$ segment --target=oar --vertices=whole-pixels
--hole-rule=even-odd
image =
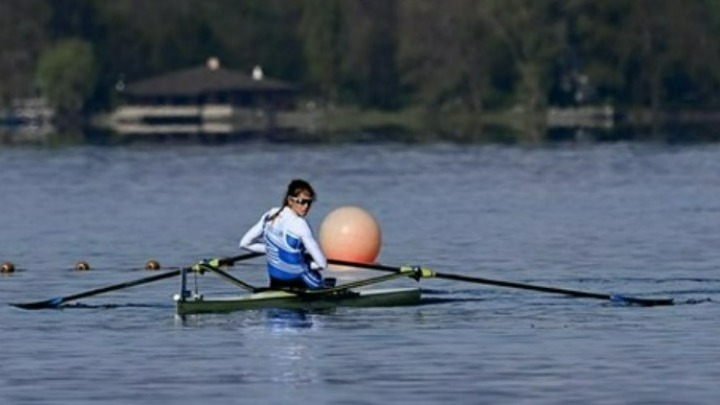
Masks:
[[[393,274],[389,274],[377,277],[370,278],[354,281],[332,287],[328,287],[319,289],[312,289],[293,291],[301,295],[310,297],[334,294],[356,288],[388,281],[398,278],[408,276],[408,274],[398,272]]]
[[[235,277],[221,269],[217,267],[211,266],[203,266],[203,268],[208,270],[214,272],[231,283],[247,291],[251,292],[255,292],[259,291],[259,288],[249,284]]]
[[[10,303],[10,305],[23,309],[32,310],[57,308],[64,303],[79,299],[97,295],[108,292],[132,287],[145,284],[180,275],[183,269],[178,269],[171,271],[136,280],[99,288],[79,293],[62,297],[57,297],[42,301],[27,303]],[[262,255],[259,253],[250,253],[232,257],[220,259],[219,264],[230,266],[239,261],[250,259]],[[189,271],[193,268],[189,267],[184,270]]]
[[[606,300],[614,302],[629,303],[644,306],[659,306],[674,305],[673,299],[659,298],[640,298],[614,294],[607,294],[574,290],[561,288],[535,285],[476,277],[472,277],[463,275],[442,273],[431,271],[427,269],[416,268],[418,277],[430,277],[481,284],[520,289],[559,294],[575,297]],[[333,259],[327,261],[332,264],[400,273],[408,273],[408,268],[386,266],[388,265],[362,263]]]

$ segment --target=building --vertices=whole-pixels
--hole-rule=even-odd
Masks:
[[[158,134],[177,135],[210,134],[236,134],[271,131],[279,129],[276,118],[277,112],[294,110],[298,92],[296,86],[264,77],[260,67],[256,66],[250,75],[221,67],[217,58],[210,58],[206,65],[170,73],[126,85],[119,83],[117,89],[122,93],[125,104],[115,110],[110,119],[112,130],[122,135]]]

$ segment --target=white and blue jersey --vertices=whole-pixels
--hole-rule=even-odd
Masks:
[[[266,254],[268,273],[271,279],[287,282],[302,280],[310,288],[319,288],[324,286],[322,278],[317,271],[327,267],[327,260],[314,237],[310,227],[304,218],[299,216],[287,206],[282,208],[274,208],[265,213],[257,223],[245,233],[238,245],[242,248],[253,252]],[[312,262],[308,263],[305,258],[306,253],[310,255]],[[273,219],[268,219],[280,209],[280,214]]]

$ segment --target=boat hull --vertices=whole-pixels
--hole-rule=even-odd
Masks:
[[[421,288],[392,288],[388,289],[373,289],[350,291],[345,291],[335,294],[300,295],[284,291],[271,290],[245,295],[213,298],[209,299],[201,296],[182,298],[177,294],[175,298],[177,314],[182,315],[204,313],[220,313],[236,311],[269,308],[308,309],[325,309],[339,307],[380,307],[416,305],[420,303],[421,295]]]

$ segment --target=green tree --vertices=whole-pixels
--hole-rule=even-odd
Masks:
[[[492,31],[502,42],[513,58],[513,66],[519,76],[519,82],[515,88],[517,98],[529,113],[543,110],[547,105],[549,91],[552,86],[552,68],[564,51],[565,35],[561,6],[562,2],[558,0],[484,0],[481,15]]]
[[[713,32],[713,21],[717,21],[719,9],[708,7],[709,2],[702,0],[691,0],[680,2],[669,0],[637,0],[630,2],[619,0],[607,0],[599,3],[586,0],[575,0],[572,4],[578,46],[587,71],[603,92],[621,105],[645,107],[656,113],[664,109],[707,103],[717,100],[716,91],[720,67],[718,31]]]
[[[399,102],[399,80],[397,66],[397,13],[398,1],[379,1],[345,0],[343,9],[347,47],[341,55],[342,61],[342,85],[350,95],[347,99],[362,106],[384,109],[392,109],[397,107]]]
[[[59,42],[54,46],[45,51],[41,56],[38,64],[36,77],[39,87],[50,103],[61,115],[73,115],[82,111],[86,102],[95,89],[97,77],[97,66],[91,43],[77,39],[67,39]]]
[[[34,92],[33,77],[39,53],[48,40],[47,24],[50,14],[43,0],[1,0],[0,5],[0,79],[0,106],[11,99],[32,96]]]
[[[230,0],[221,0],[214,2],[206,2],[206,18],[216,37],[221,53],[217,55],[227,61],[228,65],[238,69],[244,69],[249,74],[255,65],[260,65],[267,76],[294,82],[303,81],[306,70],[303,55],[303,46],[298,30],[302,14],[302,2],[279,0],[245,0],[241,2]]]
[[[512,54],[486,18],[486,3],[473,0],[453,0],[442,2],[407,0],[402,2],[399,20],[399,49],[398,56],[402,82],[415,96],[413,101],[434,109],[457,109],[476,113],[483,112],[488,102],[495,107],[504,102],[497,95],[496,88],[508,92],[513,86],[507,84],[515,78],[515,69]]]
[[[343,27],[342,0],[305,0],[300,28],[300,34],[302,38],[306,62],[310,76],[310,80],[332,103],[340,100],[340,84],[342,79],[341,68],[342,55],[345,45]]]

